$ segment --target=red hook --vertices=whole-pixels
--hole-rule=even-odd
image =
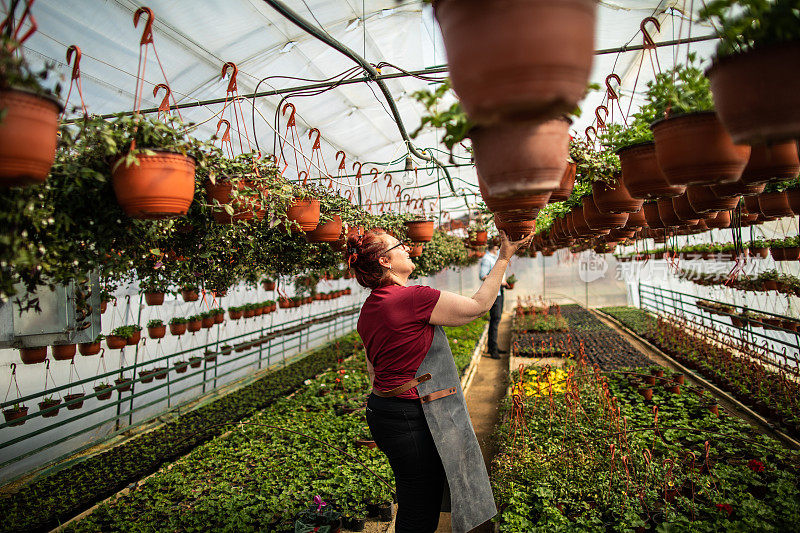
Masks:
[[[345,196],[351,203],[353,200],[353,196],[352,191],[348,189],[348,190],[345,191]]]
[[[365,203],[365,206],[370,213],[372,212],[372,201],[371,199],[367,199]]]
[[[610,81],[612,80],[616,80],[618,89],[621,86],[621,79],[617,74],[613,73],[606,77],[605,83],[607,90],[607,95],[609,100],[615,100],[619,98],[619,96],[615,89],[611,86]]]
[[[595,128],[592,126],[590,126],[585,129],[585,134],[588,142],[589,139],[590,141],[590,136],[589,131],[593,132],[595,139],[593,140],[596,140],[597,136],[597,132]]]
[[[287,123],[287,127],[294,127],[296,123],[295,119],[295,115],[296,111],[295,106],[291,103],[286,103],[282,110],[282,115],[286,116],[285,115],[287,109],[292,109]]]
[[[357,183],[359,182],[362,177],[362,163],[356,161],[356,162],[353,163],[353,170],[356,170],[356,176]]]
[[[237,83],[238,67],[232,62],[225,62],[222,68],[221,74],[221,78],[224,79],[226,74],[229,67],[232,69],[227,89],[227,93],[233,93],[237,92]]]
[[[379,172],[377,168],[372,168],[369,172],[369,173],[374,175],[373,182],[373,183],[378,181],[379,176]]]
[[[144,45],[149,43],[153,43],[153,37],[152,28],[154,20],[154,16],[152,10],[147,7],[141,7],[136,10],[133,17],[134,27],[137,27],[141,15],[146,14],[148,19],[145,25],[140,42],[140,45]]]
[[[396,196],[398,199],[401,197],[401,193],[402,189],[400,184],[397,184],[394,186],[397,191]]]
[[[75,60],[73,65],[71,79],[74,80],[79,79],[80,75],[80,64],[82,53],[80,48],[76,45],[72,45],[67,49],[66,56],[67,64],[69,65],[71,61],[74,52]]]
[[[219,132],[222,125],[224,124],[226,127],[225,131],[222,136],[221,139],[222,142],[230,142],[230,130],[231,126],[229,121],[226,119],[221,119],[218,123],[215,135],[219,137]]]
[[[171,91],[169,87],[165,83],[160,83],[154,87],[153,92],[153,97],[155,98],[159,90],[163,88],[166,93],[160,104],[158,108],[159,112],[169,113],[170,108],[169,105],[169,98]]]
[[[312,146],[312,150],[320,149],[321,147],[320,141],[321,133],[318,128],[313,128],[309,130],[308,135],[308,139],[312,139],[313,135],[316,134],[316,137]]]
[[[642,31],[644,39],[644,49],[655,49],[655,42],[646,27],[647,23],[650,22],[654,25],[657,31],[661,32],[661,27],[660,23],[656,18],[651,16],[644,19],[640,24],[640,30]]]
[[[344,151],[342,150],[338,150],[335,155],[335,159],[338,160],[341,153],[341,160],[339,163],[338,170],[346,170],[345,163],[345,159],[346,155]]]
[[[605,118],[609,117],[608,116],[608,108],[603,105],[596,107],[595,113],[596,121],[597,119],[598,128],[602,129],[606,128]],[[601,118],[599,112],[602,109],[605,113],[604,117]]]
[[[303,178],[302,185],[305,186],[308,178],[308,173],[305,171],[301,171],[299,172],[298,173],[298,180],[299,182],[301,175]]]

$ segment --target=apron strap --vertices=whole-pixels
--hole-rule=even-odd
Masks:
[[[397,396],[415,387],[419,384],[431,379],[431,373],[426,373],[407,382],[400,386],[388,391],[380,391],[374,388],[373,388],[372,392],[380,397],[388,398]]]
[[[450,388],[437,391],[431,393],[421,397],[420,399],[423,404],[446,397],[452,395],[456,393],[456,388]]]

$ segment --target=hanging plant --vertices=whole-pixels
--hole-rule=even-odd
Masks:
[[[707,70],[720,118],[735,142],[753,145],[779,142],[800,137],[800,106],[797,101],[796,90],[800,83],[796,69],[786,67],[800,63],[800,13],[796,0],[712,0],[700,10],[700,22],[712,22],[720,37],[713,65]]]

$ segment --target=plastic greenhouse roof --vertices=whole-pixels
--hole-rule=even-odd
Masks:
[[[133,13],[144,4],[156,15],[153,30],[155,47],[176,101],[182,103],[225,97],[228,80],[219,77],[225,61],[237,64],[239,94],[252,93],[261,79],[260,91],[293,87],[336,76],[351,69],[359,78],[364,73],[348,58],[299,29],[262,0],[149,0],[144,3],[131,0],[38,0],[31,8],[39,29],[24,45],[26,57],[33,63],[54,61],[66,95],[71,69],[64,60],[67,47],[74,44],[82,49],[81,73],[84,98],[90,113],[102,114],[132,110],[142,24],[133,26]],[[302,151],[309,157],[313,151],[308,129],[320,129],[322,164],[315,157],[310,176],[337,172],[336,151],[345,151],[348,174],[354,161],[363,162],[364,176],[374,166],[382,173],[389,168],[397,178],[403,169],[406,147],[376,83],[353,83],[308,97],[293,96]],[[373,63],[387,62],[407,70],[419,70],[447,63],[431,9],[419,1],[371,0],[286,0],[286,5]],[[638,24],[647,16],[656,16],[661,23],[661,32],[651,31],[655,42],[689,36],[688,12],[702,8],[702,0],[619,0],[599,2],[595,48],[605,49],[643,43]],[[642,56],[641,51],[596,56],[591,80],[603,86],[606,76],[615,71],[622,79],[622,106],[626,109]],[[414,91],[430,87],[429,81],[406,77],[386,81],[409,133],[419,125],[423,107],[410,96]],[[256,99],[256,136],[262,150],[272,153],[274,114],[282,96],[270,96]],[[181,109],[182,119],[202,123],[195,135],[205,139],[214,134],[223,104]],[[151,96],[154,86],[165,81],[152,52],[147,57],[142,108],[157,107],[160,100]],[[451,194],[446,181],[437,182],[437,171],[420,169],[417,175],[421,188],[412,195]],[[477,192],[476,170],[469,164],[449,169],[459,192]],[[605,92],[590,93],[582,105],[584,114],[572,127],[581,134],[593,121],[595,107],[604,101]],[[418,148],[439,148],[438,158],[446,164],[448,158],[437,130],[426,129],[413,141]],[[676,55],[685,60],[687,46],[658,48],[658,63],[663,70],[672,67]],[[465,201],[459,197],[439,201],[440,206],[454,216],[465,213]],[[251,100],[241,102],[247,126],[237,128],[254,140]],[[691,50],[707,61],[714,49],[714,41],[691,43]],[[361,188],[375,203],[385,196],[386,177],[381,174],[380,189]],[[654,74],[649,57],[643,63],[637,93]],[[231,122],[235,151],[241,151],[231,105],[223,115]],[[691,24],[691,36],[713,35],[713,28]],[[292,179],[298,172],[289,147],[286,175]],[[470,163],[465,151],[455,152],[459,163]],[[79,102],[73,89],[69,107]],[[285,134],[286,120],[281,120],[279,129]],[[425,167],[427,163],[415,159],[415,166]],[[398,72],[387,66],[382,74]],[[642,97],[634,97],[633,109]]]

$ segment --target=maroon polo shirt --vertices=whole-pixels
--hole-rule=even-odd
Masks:
[[[375,371],[374,388],[383,391],[391,390],[414,378],[433,341],[434,327],[429,322],[432,311],[439,299],[440,291],[426,286],[408,286],[390,285],[373,290],[362,307],[357,326],[357,330],[364,344],[368,358]],[[397,396],[401,398],[418,399],[416,387]]]

